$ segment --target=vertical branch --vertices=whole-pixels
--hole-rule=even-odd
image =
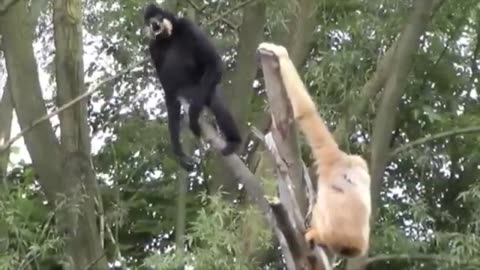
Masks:
[[[0,145],[1,145],[10,139],[13,109],[13,105],[10,86],[9,78],[7,78],[7,81],[3,91],[3,94],[0,100]],[[0,152],[0,179],[2,179],[4,186],[7,187],[7,183],[5,178],[6,176],[6,172],[8,164],[10,151],[6,150],[8,151]]]
[[[293,242],[288,245],[296,251],[292,253],[297,264],[306,267],[303,269],[323,269],[328,266],[321,263],[328,264],[321,256],[323,251],[318,248],[311,254],[309,245],[304,241],[303,234],[306,230],[304,223],[305,209],[298,203],[299,195],[302,196],[300,201],[308,202],[307,189],[300,189],[295,190],[295,184],[301,183],[302,188],[307,186],[304,176],[305,172],[299,153],[291,150],[299,147],[296,138],[291,134],[296,134],[295,122],[293,118],[292,110],[286,94],[285,86],[283,82],[276,57],[262,52],[258,51],[265,80],[266,90],[270,106],[269,106],[273,121],[271,133],[272,135],[267,143],[274,157],[276,165],[280,196],[281,205],[286,208],[295,237],[295,246]],[[292,163],[299,167],[302,176],[292,175]],[[274,208],[274,213],[281,216],[282,210]],[[286,235],[293,234],[287,230],[283,229]]]
[[[290,113],[288,103],[282,104],[284,98],[275,98],[270,95],[285,95],[285,92],[270,93],[266,92],[270,100],[269,104],[275,116],[273,122],[274,129],[272,129],[272,134],[276,142],[284,141],[284,143],[276,144],[279,148],[280,154],[288,166],[288,171],[289,175],[292,180],[292,189],[295,194],[295,200],[299,205],[302,216],[306,216],[308,205],[308,200],[305,194],[307,188],[303,180],[305,172],[300,161],[300,149],[297,140],[297,134],[296,129],[291,126],[291,122],[284,117]],[[317,24],[316,15],[317,2],[313,0],[297,0],[289,2],[295,7],[289,15],[289,21],[286,31],[281,31],[276,38],[280,40],[285,46],[289,52],[290,57],[295,66],[300,69],[306,61],[309,52],[311,48],[312,35],[308,34],[313,32]],[[280,186],[281,197],[286,192],[283,186]],[[284,134],[279,135],[276,128],[280,128]],[[273,97],[276,102],[272,102]],[[282,127],[278,125],[287,125]]]
[[[382,185],[382,181],[390,150],[389,144],[395,124],[397,109],[407,85],[407,78],[412,66],[412,60],[418,49],[420,42],[420,37],[423,35],[431,16],[434,5],[432,0],[415,0],[413,6],[413,11],[407,24],[399,39],[398,44],[394,53],[391,70],[386,82],[385,90],[381,99],[380,103],[374,123],[372,138],[372,150],[370,163],[372,180],[371,190],[372,206],[372,220],[376,217],[376,211]],[[348,260],[347,269],[350,270],[365,269],[365,257]]]
[[[251,109],[251,100],[253,95],[252,84],[256,74],[255,56],[254,55],[256,46],[263,37],[263,30],[266,19],[266,5],[261,0],[244,8],[243,13],[243,19],[239,32],[238,54],[236,58],[235,68],[233,72],[227,72],[224,77],[223,82],[225,100],[241,132],[244,139],[248,130],[246,125]],[[212,168],[212,179],[209,185],[210,190],[215,191],[222,185],[224,191],[231,193],[232,197],[237,192],[237,184],[228,177],[225,176],[230,173],[223,163],[223,159],[215,157],[211,160],[216,164]]]
[[[392,131],[395,125],[395,120],[398,106],[407,84],[407,78],[412,66],[412,61],[420,43],[420,37],[424,32],[429,21],[433,0],[416,0],[414,3],[414,9],[410,20],[400,38],[398,46],[395,52],[392,71],[387,81],[385,91],[382,97],[374,124],[374,128],[372,136],[373,143],[372,148],[371,164],[372,172],[372,183],[376,186],[380,185],[381,179],[388,159],[389,147]],[[378,198],[378,191],[371,197]]]
[[[68,197],[68,204],[59,213],[57,223],[61,230],[65,235],[67,251],[75,264],[75,268],[82,269],[90,265],[92,261],[96,261],[91,269],[107,269],[107,263],[101,243],[104,239],[99,239],[100,232],[95,211],[103,214],[103,206],[91,158],[91,148],[87,115],[87,100],[82,100],[59,114],[61,133],[62,157],[63,194]],[[55,70],[57,90],[57,106],[63,106],[86,92],[84,81],[82,16],[82,0],[54,0],[53,16],[55,53]]]
[[[4,52],[12,97],[19,124],[22,130],[27,128],[40,116],[46,114],[46,110],[42,95],[38,74],[36,60],[33,51],[33,45],[32,29],[26,9],[27,9],[25,1],[19,0],[10,6],[7,12],[2,16],[1,31]],[[60,170],[61,159],[60,154],[60,147],[54,133],[50,122],[45,121],[38,124],[36,128],[24,134],[25,143],[36,171],[40,177],[40,183],[49,201],[53,204],[57,193],[61,191]]]

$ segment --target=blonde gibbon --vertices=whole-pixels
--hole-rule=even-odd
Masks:
[[[302,132],[305,136],[310,147],[316,164],[317,186],[316,202],[312,208],[310,226],[304,236],[308,243],[326,247],[341,256],[352,257],[365,255],[368,249],[370,228],[369,220],[371,215],[370,194],[370,177],[366,161],[358,155],[348,155],[339,148],[320,115],[314,103],[284,47],[270,43],[261,43],[258,48],[259,53],[265,53],[277,58],[279,71],[292,107],[294,119]]]

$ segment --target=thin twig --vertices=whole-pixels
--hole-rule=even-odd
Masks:
[[[207,25],[211,25],[217,22],[223,18],[227,15],[236,11],[237,10],[242,8],[258,0],[248,0],[238,4],[229,10],[228,10],[217,17],[208,23]]]
[[[19,133],[12,137],[9,141],[4,144],[0,146],[0,153],[6,151],[15,141],[19,139],[38,125],[76,104],[78,102],[88,97],[99,90],[103,85],[111,81],[119,78],[133,69],[145,63],[151,59],[147,56],[142,60],[122,70],[115,75],[104,80],[92,89],[79,96],[50,113],[43,116],[32,122],[32,124],[24,129]],[[231,9],[223,13],[219,16],[208,23],[207,26],[215,23],[220,20],[225,16],[253,2],[259,0],[248,0],[237,5]]]
[[[196,5],[192,0],[187,0],[187,1],[196,11],[200,12],[201,10],[201,8]]]
[[[146,58],[118,72],[117,74],[102,81],[90,90],[78,96],[62,106],[48,114],[45,115],[32,122],[30,125],[14,136],[8,141],[4,144],[0,146],[0,153],[7,150],[15,141],[19,139],[38,125],[56,115],[62,112],[101,89],[101,87],[110,82],[119,78],[124,75],[128,73],[133,69],[147,62],[151,58],[147,57]]]
[[[399,260],[427,260],[447,262],[450,261],[454,261],[457,259],[451,256],[432,254],[402,254],[394,255],[396,254],[388,255],[390,254],[386,254],[384,255],[378,255],[370,258],[366,261],[366,265],[382,261]],[[476,262],[470,262],[464,261],[466,262],[460,262],[461,264],[468,265],[478,265],[478,263]]]
[[[401,152],[419,145],[424,144],[431,141],[444,138],[451,137],[459,135],[463,135],[480,132],[480,126],[473,126],[475,127],[471,127],[454,130],[442,132],[437,134],[431,135],[424,137],[403,145],[397,148],[393,151],[391,152],[391,156],[394,156]]]
[[[106,253],[105,251],[103,252],[94,260],[85,268],[85,270],[89,270],[93,268],[105,255],[106,257]]]
[[[236,10],[236,7],[235,7],[230,10],[224,13],[220,18],[216,18],[212,23],[212,21],[207,23],[207,26],[211,25],[211,24],[216,22],[215,20],[219,19],[233,30],[236,31],[238,30],[238,26],[237,26],[232,22],[227,19],[226,16],[227,15]],[[205,9],[206,5],[205,5],[201,7],[197,6],[192,0],[187,0],[187,1],[198,13],[203,14],[204,14],[203,10]]]

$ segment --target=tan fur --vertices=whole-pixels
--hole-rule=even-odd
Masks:
[[[269,43],[263,43],[258,46],[260,51],[267,51],[275,55],[278,59],[280,72],[292,107],[294,117],[300,129],[304,134],[311,148],[317,167],[318,184],[317,199],[312,211],[312,221],[305,237],[308,242],[312,241],[316,244],[326,246],[338,254],[350,257],[366,254],[368,249],[370,228],[369,221],[371,213],[370,196],[370,177],[367,164],[362,157],[355,155],[349,155],[341,151],[317,110],[316,106],[288,55],[288,53],[284,47]]]

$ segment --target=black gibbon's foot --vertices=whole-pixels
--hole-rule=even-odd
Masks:
[[[226,156],[231,154],[235,152],[240,144],[240,142],[238,141],[228,141],[227,140],[226,145],[221,151],[222,155]]]
[[[196,163],[194,159],[188,156],[185,155],[178,158],[179,162],[179,163],[183,169],[184,169],[188,172],[190,172],[194,170],[197,164]]]

